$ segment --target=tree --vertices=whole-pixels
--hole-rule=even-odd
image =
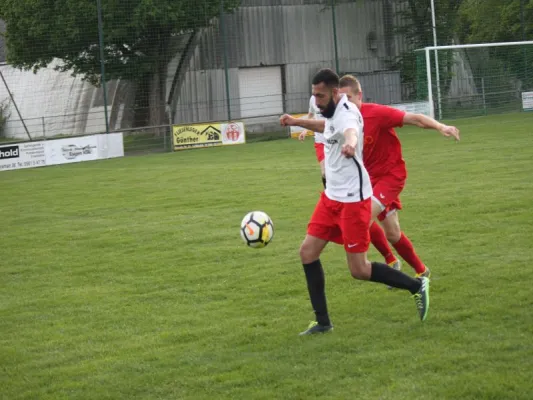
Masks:
[[[393,63],[392,67],[400,69],[403,83],[409,88],[411,98],[417,92],[427,93],[427,89],[415,90],[414,85],[422,83],[425,79],[418,79],[417,75],[422,69],[417,66],[417,55],[412,50],[434,45],[433,36],[431,9],[430,0],[399,0],[399,10],[396,15],[404,22],[395,28],[395,33],[401,35],[406,39],[408,47]],[[454,38],[459,8],[464,0],[434,0],[437,38],[437,45],[451,44]],[[452,60],[446,56],[438,61],[442,79],[451,72]]]
[[[460,17],[457,31],[459,39],[464,43],[488,43],[533,40],[533,0],[465,0],[460,8]],[[497,47],[490,47],[471,53],[470,60],[474,73],[480,76],[493,75],[492,81],[498,78],[502,81],[497,83],[501,91],[506,86],[515,87],[519,86],[533,88],[533,45],[527,46]],[[512,81],[519,81],[518,85]]]
[[[509,0],[505,1],[497,0],[465,0],[460,8],[460,24],[458,27],[458,34],[461,41],[465,43],[494,42],[519,41],[533,38],[533,0]]]
[[[165,116],[166,71],[168,63],[174,55],[172,51],[172,37],[193,32],[210,24],[213,18],[220,14],[221,1],[225,11],[235,10],[240,0],[102,0],[102,11],[104,38],[105,79],[120,79],[132,80],[137,85],[136,104],[149,108],[149,115],[146,121],[149,125],[162,125],[168,122]],[[14,67],[36,71],[48,65],[55,59],[60,59],[60,64],[56,69],[63,72],[69,71],[96,85],[101,84],[100,67],[100,51],[98,31],[97,4],[96,0],[0,0],[0,18],[7,22],[6,39],[8,60]]]

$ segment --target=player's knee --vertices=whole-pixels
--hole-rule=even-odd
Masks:
[[[356,261],[352,261],[349,266],[352,277],[359,280],[366,280],[370,279],[371,270],[370,269],[370,264],[366,261],[358,260]]]
[[[359,270],[353,269],[351,269],[350,272],[351,272],[351,276],[355,279],[361,280],[365,280],[363,272]]]
[[[320,252],[315,249],[308,243],[305,242],[300,246],[299,253],[302,264],[307,264],[312,262],[318,259],[320,255]]]

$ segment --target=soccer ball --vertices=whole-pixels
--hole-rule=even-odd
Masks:
[[[241,223],[240,231],[242,239],[249,247],[256,248],[263,248],[272,240],[274,233],[274,229],[273,222],[267,214],[261,211],[253,211],[246,214]]]

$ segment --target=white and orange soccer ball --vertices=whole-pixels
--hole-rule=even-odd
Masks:
[[[274,235],[274,228],[272,220],[265,212],[259,211],[252,211],[245,215],[241,222],[240,233],[243,240],[249,247],[256,248],[262,248],[268,245],[271,241]]]

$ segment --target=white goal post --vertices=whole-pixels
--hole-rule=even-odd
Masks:
[[[439,58],[435,57],[435,66],[432,65],[431,56],[432,50],[436,53],[440,50],[454,50],[478,48],[499,47],[524,46],[533,46],[533,41],[518,41],[516,42],[481,43],[475,44],[453,45],[433,46],[429,46],[422,49],[414,50],[418,52],[423,51],[425,52],[425,61],[427,80],[427,100],[429,103],[429,107],[430,115],[435,119],[435,108],[432,77],[433,67],[436,72],[438,69],[437,63]],[[437,104],[439,112],[438,119],[442,119],[442,112],[441,83],[439,79],[436,79],[437,99]],[[530,69],[533,71],[533,64]]]

